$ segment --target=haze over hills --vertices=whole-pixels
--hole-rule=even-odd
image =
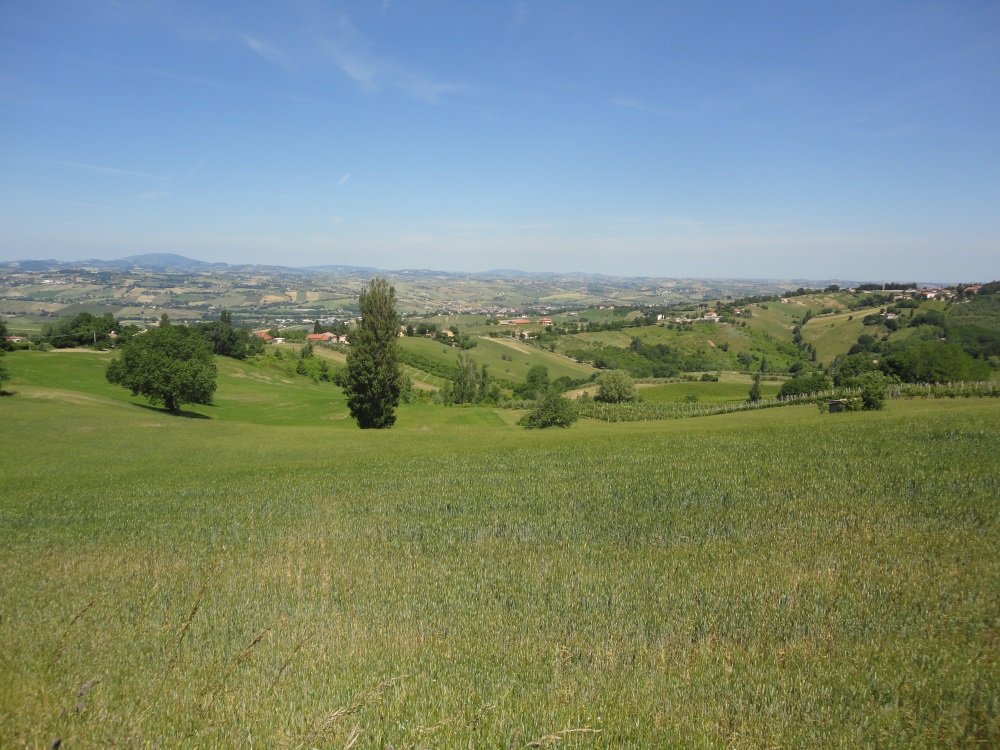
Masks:
[[[84,259],[76,261],[62,261],[53,259],[0,261],[0,270],[40,271],[79,268],[102,270],[118,270],[137,269],[159,272],[176,272],[233,271],[243,269],[273,270],[277,272],[294,273],[312,272],[325,274],[364,275],[379,274],[388,276],[415,277],[431,276],[474,279],[515,278],[587,278],[608,280],[623,279],[661,279],[708,282],[718,281],[733,282],[773,282],[776,288],[785,288],[791,285],[826,285],[833,283],[844,285],[855,285],[859,280],[837,279],[810,279],[798,277],[781,279],[741,277],[707,277],[619,276],[581,271],[553,272],[531,272],[515,269],[494,269],[478,272],[458,272],[419,268],[407,269],[386,269],[368,266],[336,264],[295,267],[276,264],[235,264],[203,261],[172,253],[149,253],[126,256],[118,259]],[[941,282],[926,282],[933,285]]]

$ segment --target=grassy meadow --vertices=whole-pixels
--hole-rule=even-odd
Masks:
[[[514,426],[516,411],[405,405],[390,432],[354,430],[337,389],[305,381],[260,380],[269,373],[221,359],[217,404],[173,417],[103,383],[103,354],[17,352],[5,358],[14,378],[0,404],[3,475],[0,510],[0,747],[145,747],[408,748],[455,747],[822,747],[865,748],[996,747],[1000,741],[1000,404],[996,398],[892,401],[884,412],[828,415],[809,405],[675,421],[620,424],[582,422],[567,430],[525,431]]]
[[[515,383],[523,383],[531,366],[542,365],[547,368],[550,379],[566,376],[576,379],[589,377],[599,371],[590,366],[530,345],[506,338],[500,339],[477,337],[475,347],[463,352],[478,364],[486,364],[492,376]],[[429,338],[419,337],[406,337],[398,340],[403,349],[422,355],[433,361],[453,367],[457,364],[457,357],[460,350]]]
[[[693,400],[710,403],[723,402],[742,402],[747,400],[750,387],[749,383],[723,382],[691,382],[684,381],[650,386],[640,385],[639,392],[643,401],[651,403],[662,403],[683,402]],[[775,398],[781,388],[781,383],[764,381],[760,385],[762,398]]]

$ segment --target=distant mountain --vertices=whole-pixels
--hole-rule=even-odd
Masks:
[[[316,266],[311,266],[299,267],[294,270],[339,274],[376,273],[387,273],[383,269],[379,269],[368,267],[363,267],[344,265],[320,265]]]
[[[4,266],[15,266],[18,270],[34,272],[42,272],[61,267],[64,264],[51,258],[50,260],[29,260],[17,261],[0,264]]]
[[[119,264],[123,267],[135,267],[158,271],[177,270],[189,271],[206,270],[215,267],[224,267],[228,264],[214,264],[171,253],[151,253],[125,257],[111,263]]]
[[[111,260],[92,259],[73,261],[37,260],[0,261],[0,268],[36,272],[56,271],[81,268],[124,271],[135,268],[154,272],[179,274],[213,272],[243,274],[268,274],[285,277],[307,277],[313,274],[320,274],[367,280],[375,275],[408,280],[436,278],[490,280],[509,279],[577,279],[599,284],[672,282],[688,285],[694,284],[709,285],[713,288],[731,285],[762,285],[777,289],[788,290],[804,287],[822,288],[831,283],[837,283],[843,288],[856,285],[856,281],[837,280],[712,278],[642,277],[617,276],[600,273],[574,271],[560,272],[528,272],[515,269],[496,269],[480,272],[461,272],[424,269],[403,269],[395,270],[340,264],[318,265],[298,267],[250,264],[211,263],[171,253],[147,253]]]

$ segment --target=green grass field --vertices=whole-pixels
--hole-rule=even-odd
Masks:
[[[477,337],[477,346],[465,352],[479,364],[487,363],[490,375],[516,383],[523,383],[531,366],[540,365],[547,367],[550,379],[566,376],[576,379],[589,377],[598,370],[588,365],[574,362],[562,356],[510,339],[494,339]],[[407,337],[399,339],[401,347],[452,367],[456,365],[459,349],[428,338],[418,337]]]
[[[102,381],[103,355],[15,353],[5,358],[14,378],[0,404],[3,480],[0,506],[0,747],[64,747],[679,747],[995,747],[1000,741],[1000,457],[1000,400],[894,400],[880,413],[821,414],[812,406],[654,423],[579,423],[569,430],[524,431],[512,425],[518,413],[481,408],[401,407],[397,428],[385,432],[351,430],[336,389],[254,379],[240,363],[221,368],[217,406],[191,409],[211,419],[182,418],[144,407]],[[283,399],[302,424],[279,424],[255,414]]]
[[[750,384],[726,382],[678,382],[659,385],[641,386],[639,391],[643,401],[651,403],[660,403],[683,402],[693,397],[700,402],[712,403],[725,402],[739,402],[747,400]],[[761,382],[762,398],[774,398],[780,389],[780,383],[770,382]]]
[[[837,355],[846,353],[862,333],[867,333],[880,336],[885,334],[886,330],[883,326],[865,327],[862,321],[865,316],[878,311],[878,307],[856,311],[815,317],[809,320],[802,330],[803,340],[816,346],[817,360],[824,365],[832,362]]]

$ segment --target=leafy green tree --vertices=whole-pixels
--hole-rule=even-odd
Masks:
[[[395,290],[385,279],[376,277],[360,292],[359,305],[362,317],[357,327],[349,334],[350,348],[347,355],[347,371],[344,390],[347,396],[350,413],[362,429],[391,427],[395,421],[395,410],[399,403],[401,392],[401,384],[397,338],[399,329],[399,317],[395,307]]]
[[[10,374],[6,364],[4,361],[6,354],[4,350],[0,348],[0,391],[2,391],[4,383],[10,379]]]
[[[886,357],[883,363],[883,369],[891,375],[895,375],[904,382],[916,382],[937,383],[967,380],[985,380],[989,378],[990,370],[986,362],[974,359],[957,344],[943,342],[935,340],[908,341],[902,348]]]
[[[886,377],[880,372],[866,372],[859,378],[861,391],[860,395],[862,403],[863,410],[883,410],[886,398],[887,386]]]
[[[259,337],[254,335],[246,328],[238,328],[233,325],[231,315],[228,311],[222,310],[219,321],[214,321],[196,326],[198,333],[210,343],[214,354],[242,360],[248,357],[262,352],[264,348],[263,340]]]
[[[488,365],[483,363],[479,374],[476,399],[477,403],[483,403],[491,401],[495,403],[499,394],[499,387],[495,385],[491,388],[490,386],[488,372]]]
[[[752,380],[752,384],[749,391],[748,397],[748,401],[752,403],[758,402],[762,400],[761,381],[761,377],[760,373],[755,373]]]
[[[549,427],[556,426],[565,428],[571,426],[579,417],[575,404],[555,391],[548,391],[536,407],[523,416],[517,424],[528,429]]]
[[[634,401],[637,397],[637,392],[633,380],[626,372],[619,370],[611,370],[602,374],[599,379],[599,390],[594,400],[607,403],[621,403]]]
[[[475,362],[471,357],[460,351],[458,355],[458,361],[451,391],[451,401],[456,404],[472,403],[478,400],[480,389],[480,376]]]
[[[74,316],[62,319],[53,325],[47,325],[43,327],[42,338],[57,348],[65,348],[81,346],[110,345],[111,341],[108,335],[119,328],[119,323],[110,312],[102,316],[95,316],[87,312],[81,312]]]
[[[187,403],[210,404],[216,387],[216,369],[210,346],[197,332],[187,327],[168,324],[133,337],[121,347],[119,356],[109,364],[106,373],[107,381],[131,390],[133,395],[142,395],[154,405],[162,403],[170,412],[177,413],[181,405]]]
[[[547,366],[542,365],[534,365],[529,370],[526,376],[525,383],[515,388],[515,393],[525,399],[534,399],[547,390],[549,385],[549,379]]]
[[[861,350],[847,355],[838,355],[830,366],[829,371],[836,386],[841,387],[857,387],[856,379],[865,372],[880,370],[878,361],[871,351]]]
[[[0,317],[0,351],[9,350],[13,349],[9,341],[8,343],[5,338],[10,335],[5,321]]]
[[[778,397],[783,398],[794,396],[818,393],[829,389],[831,384],[828,378],[822,372],[814,372],[799,375],[784,382],[779,390]]]

